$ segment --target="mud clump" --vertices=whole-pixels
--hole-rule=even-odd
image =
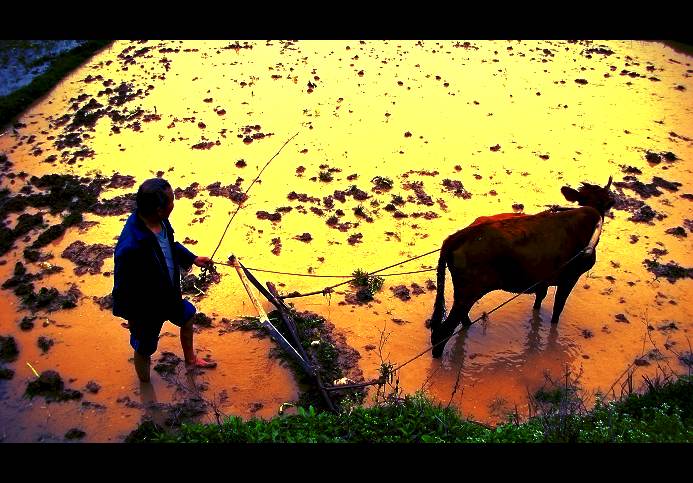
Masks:
[[[419,181],[410,182],[404,183],[403,188],[406,190],[413,190],[417,198],[410,197],[410,201],[414,201],[418,204],[422,204],[426,206],[434,206],[434,203],[432,199],[424,190],[423,182]]]
[[[204,399],[197,397],[193,397],[185,400],[174,405],[166,405],[166,411],[168,416],[164,423],[170,427],[175,427],[179,426],[184,422],[188,422],[199,416],[206,414],[208,404]]]
[[[94,394],[98,393],[101,388],[99,384],[94,381],[88,381],[84,388],[90,393]]]
[[[311,234],[307,232],[303,233],[303,234],[295,236],[294,239],[307,243],[312,242],[313,238]]]
[[[18,347],[15,340],[13,336],[0,336],[0,361],[7,362],[14,362],[18,357],[19,352]]]
[[[192,199],[196,197],[199,191],[199,183],[193,182],[191,185],[184,189],[178,188],[175,189],[174,192],[175,199],[179,199],[184,197],[188,199]]]
[[[33,329],[35,325],[35,323],[36,317],[28,316],[24,316],[26,317],[23,317],[19,324],[20,329],[23,331],[29,331]]]
[[[633,214],[628,220],[634,222],[639,222],[651,224],[653,219],[661,220],[667,216],[659,213],[658,213],[642,201],[625,195],[622,193],[613,193],[615,200],[615,204],[613,208],[616,210],[626,211]]]
[[[15,373],[14,370],[8,368],[2,367],[0,367],[0,380],[9,380],[13,378]]]
[[[82,393],[76,390],[65,389],[63,380],[57,371],[50,370],[42,372],[38,378],[28,384],[25,394],[31,398],[38,396],[42,396],[46,398],[46,402],[58,402],[83,398]]]
[[[211,196],[225,197],[237,204],[241,204],[247,200],[248,196],[240,190],[240,184],[243,180],[239,177],[235,184],[231,184],[227,186],[221,186],[220,182],[216,182],[207,186],[206,188]]]
[[[71,428],[71,429],[67,431],[65,435],[64,434],[65,439],[71,440],[76,439],[81,439],[85,437],[86,436],[86,432],[77,428]]]
[[[46,353],[54,344],[53,340],[45,336],[40,336],[37,341],[38,348],[39,347],[42,351],[42,353]]]
[[[354,245],[358,243],[362,243],[362,240],[363,236],[361,233],[357,233],[352,235],[347,240],[350,245]]]
[[[277,237],[272,239],[271,243],[273,247],[271,251],[274,255],[279,256],[281,252],[282,246],[280,237]]]
[[[118,216],[131,213],[134,209],[136,204],[135,200],[136,194],[125,194],[109,199],[98,201],[91,207],[89,211],[100,216]]]
[[[275,212],[276,213],[271,213],[264,211],[257,211],[256,213],[256,217],[260,220],[268,220],[272,222],[280,222],[282,218],[282,214]]]
[[[192,318],[194,326],[209,328],[213,327],[213,320],[205,314],[201,312],[197,312]]]
[[[87,245],[83,241],[79,240],[69,245],[62,253],[61,256],[71,261],[77,265],[74,269],[74,273],[79,276],[83,275],[87,273],[94,275],[100,273],[104,260],[113,256],[114,252],[114,248],[99,243],[91,245]]]
[[[470,199],[472,195],[465,189],[461,181],[448,179],[443,179],[442,184],[446,191],[451,192],[456,196],[465,199]]]
[[[654,260],[645,259],[643,263],[646,267],[648,271],[652,272],[657,278],[662,277],[666,278],[672,284],[676,282],[676,280],[683,278],[693,278],[693,268],[686,268],[681,266],[675,262],[670,262],[666,264],[662,264]]]
[[[111,310],[113,306],[113,298],[112,294],[108,294],[102,297],[93,296],[92,299],[99,307],[102,310]]]
[[[162,352],[161,356],[158,362],[154,367],[155,371],[162,375],[171,375],[175,373],[178,365],[182,362],[182,359],[177,356],[173,353],[169,352]]]
[[[397,285],[399,286],[390,287],[390,289],[393,293],[393,295],[403,301],[409,301],[411,298],[411,294],[409,289],[404,285]]]
[[[687,233],[685,229],[680,226],[676,226],[678,227],[671,228],[666,230],[665,233],[681,238],[687,237]]]
[[[135,185],[135,180],[134,176],[128,175],[122,175],[116,172],[110,179],[110,181],[105,186],[112,189],[119,189],[130,188]]]

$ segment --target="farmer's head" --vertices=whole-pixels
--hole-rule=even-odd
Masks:
[[[167,219],[173,209],[174,203],[174,195],[170,184],[165,180],[161,178],[154,178],[144,181],[139,188],[136,197],[136,204],[138,212],[144,217],[151,218]]]

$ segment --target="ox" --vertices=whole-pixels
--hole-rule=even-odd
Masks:
[[[469,226],[448,237],[442,244],[437,270],[437,290],[433,313],[430,322],[433,358],[441,357],[446,341],[461,321],[465,329],[471,325],[468,313],[475,302],[492,290],[502,290],[514,293],[536,293],[534,309],[539,309],[549,286],[557,286],[551,323],[557,324],[567,298],[581,275],[592,267],[596,260],[595,248],[598,242],[604,215],[613,205],[615,201],[609,190],[612,180],[611,176],[605,187],[585,183],[577,190],[564,186],[560,190],[567,200],[580,204],[579,208],[561,208],[545,211],[534,215],[506,214],[478,218]],[[454,301],[450,312],[444,322],[445,305],[444,292],[446,265],[450,272],[454,291]],[[536,284],[530,291],[526,290]]]

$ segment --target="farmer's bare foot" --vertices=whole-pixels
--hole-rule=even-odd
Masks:
[[[197,358],[194,362],[186,362],[186,366],[189,368],[208,369],[216,368],[217,364],[215,361]]]

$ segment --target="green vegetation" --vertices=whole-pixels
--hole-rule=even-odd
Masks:
[[[253,419],[245,421],[238,417],[228,417],[219,425],[184,424],[178,432],[170,433],[151,426],[132,432],[138,436],[128,441],[177,442],[437,442],[499,443],[524,442],[693,442],[693,377],[685,376],[675,381],[650,385],[645,395],[632,394],[620,401],[606,403],[598,401],[594,409],[580,414],[560,414],[556,412],[536,416],[521,424],[511,421],[493,428],[465,419],[452,407],[446,408],[432,402],[422,394],[391,400],[387,403],[370,408],[356,407],[349,412],[338,414],[316,411],[311,407],[298,409],[298,414],[276,417],[270,420]],[[543,402],[551,404],[562,404],[560,392],[554,392]]]
[[[30,84],[19,89],[6,96],[0,97],[0,127],[11,121],[35,101],[46,93],[57,84],[70,72],[79,66],[101,49],[110,44],[112,40],[91,40],[71,50],[56,56],[48,70],[35,78]]]
[[[364,271],[360,269],[356,269],[352,274],[354,278],[351,282],[351,286],[366,288],[371,296],[381,290],[384,282],[383,277],[369,275],[369,273]]]

